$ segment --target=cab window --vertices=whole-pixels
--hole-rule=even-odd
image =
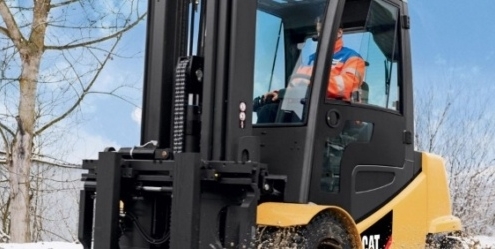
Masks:
[[[365,72],[361,86],[356,91],[353,101],[363,104],[399,111],[400,103],[400,88],[398,71],[400,58],[398,39],[398,8],[380,0],[374,0],[370,6],[370,11],[367,18],[366,23],[363,28],[348,28],[344,34],[344,46],[351,48],[358,52],[365,62]]]
[[[298,125],[304,122],[309,93],[310,80],[317,46],[316,35],[316,20],[322,16],[327,3],[325,0],[288,1],[270,0],[258,0],[258,5],[256,31],[256,45],[255,58],[253,120],[253,124],[271,124]]]

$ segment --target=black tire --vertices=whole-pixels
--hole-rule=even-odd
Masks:
[[[353,244],[353,240],[347,231],[341,217],[334,215],[330,212],[323,212],[314,217],[308,225],[300,227],[281,228],[271,227],[259,227],[257,235],[258,239],[256,248],[261,249],[302,249],[350,249],[357,248],[357,246]]]
[[[275,227],[258,227],[257,236],[257,249],[293,249],[302,248],[302,238],[300,235],[300,229],[296,227],[281,228]]]
[[[435,249],[439,248],[446,249],[461,249],[465,248],[464,245],[461,240],[459,235],[447,234],[430,234],[428,237],[427,242],[426,249]]]
[[[346,227],[342,221],[342,218],[338,215],[333,214],[329,212],[323,212],[314,217],[310,223],[302,229],[301,234],[303,238],[303,243],[301,248],[320,249],[349,249],[356,248],[353,241],[352,237],[346,229]]]

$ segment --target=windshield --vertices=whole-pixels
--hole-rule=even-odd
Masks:
[[[320,21],[324,16],[324,11],[328,1],[314,0],[289,1],[259,0],[257,15],[254,84],[253,124],[301,125],[305,122],[311,88],[311,81],[317,52]],[[327,88],[327,98],[332,104],[336,101],[354,105],[367,106],[400,112],[400,88],[398,71],[400,54],[398,50],[398,9],[382,0],[372,0],[368,5],[350,6],[346,5],[335,45]]]

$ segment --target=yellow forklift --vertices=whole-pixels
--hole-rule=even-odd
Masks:
[[[149,0],[141,138],[141,145],[119,149],[107,148],[94,160],[83,160],[83,188],[81,192],[78,237],[85,248],[105,249],[128,248],[150,249],[219,248],[455,248],[458,244],[452,235],[462,229],[460,220],[452,215],[446,172],[441,157],[414,151],[413,92],[409,30],[410,24],[406,0]],[[354,90],[350,99],[328,97],[327,88],[339,28],[343,31],[344,45],[357,52],[366,65],[361,85]],[[309,74],[300,75],[298,68],[311,63]],[[284,92],[276,100],[265,97],[272,91]]]

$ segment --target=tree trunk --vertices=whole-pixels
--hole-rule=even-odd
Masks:
[[[35,111],[37,80],[39,73],[39,69],[42,51],[29,51],[32,53],[26,54],[21,53],[23,63],[22,67],[22,71],[20,79],[19,114],[16,118],[18,127],[15,138],[12,144],[12,160],[9,165],[9,182],[11,190],[11,206],[10,241],[16,243],[25,243],[31,241],[30,216],[30,179],[32,160],[32,154],[35,123]]]
[[[22,66],[19,84],[20,91],[17,121],[18,128],[12,146],[12,160],[9,165],[9,182],[11,190],[11,204],[10,241],[16,243],[25,243],[31,241],[30,202],[30,179],[32,160],[32,153],[36,115],[35,110],[37,95],[37,86],[40,67],[40,63],[44,50],[44,42],[47,23],[47,18],[50,7],[50,0],[38,0],[34,1],[33,16],[33,21],[29,39],[26,41],[22,36],[19,29],[12,16],[4,10],[2,14],[9,30],[10,35],[19,52],[22,62]]]
[[[10,241],[13,242],[23,243],[31,241],[29,206],[29,179],[31,164],[31,159],[30,161],[31,154],[32,134],[26,133],[22,134],[18,131],[13,146],[13,150],[12,161],[9,168],[10,174],[9,180],[11,191],[10,197],[11,199],[11,211],[10,216],[11,220],[10,225]]]

